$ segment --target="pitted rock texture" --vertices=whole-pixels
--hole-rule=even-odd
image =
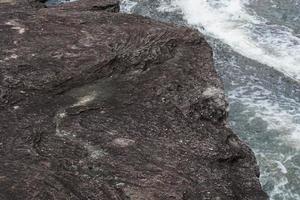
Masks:
[[[259,171],[253,152],[227,126],[227,105],[221,82],[213,66],[211,49],[202,35],[191,29],[153,21],[143,17],[118,13],[118,3],[113,1],[82,1],[53,8],[45,8],[40,2],[15,0],[1,0],[0,5],[0,121],[0,199],[7,200],[89,200],[128,200],[200,200],[204,199],[261,200],[268,199],[259,182]]]
[[[115,12],[119,12],[120,10],[120,6],[118,1],[114,0],[86,0],[82,1],[75,1],[65,4],[61,5],[63,6],[58,6],[55,8],[59,8],[63,10],[67,10],[86,11],[102,11]]]

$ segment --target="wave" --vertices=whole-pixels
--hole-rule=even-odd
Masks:
[[[295,35],[292,29],[280,25],[272,24],[264,18],[257,15],[254,10],[253,10],[246,6],[250,3],[246,0],[171,0],[171,6],[176,7],[181,10],[187,23],[203,31],[210,36],[214,37],[231,46],[231,48],[242,55],[249,58],[272,67],[297,81],[300,81],[300,38]],[[166,3],[163,1],[161,10],[164,9]]]

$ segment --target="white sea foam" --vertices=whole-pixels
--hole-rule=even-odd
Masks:
[[[274,161],[277,165],[281,172],[281,173],[286,174],[288,173],[288,171],[286,167],[279,161]]]
[[[174,12],[179,11],[180,13],[180,9],[174,4],[170,4],[170,2],[166,1],[162,1],[160,4],[159,8],[158,6],[158,11],[163,12]]]
[[[128,13],[132,13],[133,8],[137,5],[137,2],[136,2],[129,0],[122,0],[121,6],[121,10],[124,12]]]
[[[272,25],[265,19],[256,15],[254,11],[247,7],[248,1],[246,0],[172,0],[172,4],[180,8],[183,13],[185,18],[190,25],[195,26],[204,31],[209,35],[219,39],[231,46],[234,50],[247,57],[258,61],[274,68],[299,81],[300,81],[300,38],[295,35],[292,30],[286,27],[277,25]]]
[[[269,130],[273,130],[280,131],[281,134],[278,139],[287,144],[300,150],[300,122],[299,124],[300,116],[300,104],[294,100],[284,97],[277,99],[277,97],[273,96],[271,92],[260,86],[248,85],[250,86],[241,87],[229,92],[229,97],[232,101],[239,100],[243,105],[247,106],[247,110],[251,110],[255,111],[254,117],[250,118],[250,121],[256,118],[259,118],[267,122]]]
[[[291,180],[290,176],[296,177],[299,176],[300,171],[298,166],[295,165],[297,155],[297,151],[295,152],[289,152],[285,154],[264,151],[263,149],[255,150],[255,153],[259,160],[261,166],[268,166],[261,168],[261,180],[264,185],[273,185],[272,189],[268,189],[270,198],[272,200],[278,199],[283,200],[289,200],[300,199],[299,193],[292,189],[289,180]]]

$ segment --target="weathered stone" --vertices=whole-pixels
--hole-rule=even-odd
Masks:
[[[116,0],[100,0],[102,1],[96,0],[83,0],[81,1],[76,1],[61,5],[61,6],[56,7],[56,9],[59,8],[63,10],[67,10],[86,11],[104,11],[115,12],[119,12],[120,10],[119,2]]]
[[[234,199],[257,200],[268,199],[262,190],[258,178],[259,172],[253,152],[227,127],[227,105],[224,95],[221,81],[213,67],[212,51],[202,35],[191,29],[153,21],[142,17],[110,12],[106,12],[107,1],[82,1],[53,8],[36,10],[26,0],[14,3],[1,1],[0,12],[0,151],[0,199],[6,200],[43,199],[96,199],[164,199]],[[90,12],[94,5],[97,5],[97,12]]]

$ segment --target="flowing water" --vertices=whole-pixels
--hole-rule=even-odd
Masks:
[[[261,170],[261,183],[272,200],[300,200],[300,0],[160,0],[123,0],[122,5],[123,12],[140,14],[158,20],[189,26],[197,29],[206,36],[214,51],[214,57],[215,65],[224,82],[226,91],[228,95],[230,104],[230,122],[233,129],[243,139],[248,142],[256,154]]]
[[[140,14],[158,20],[189,26],[197,29],[205,35],[213,49],[215,66],[223,80],[230,104],[230,122],[233,129],[243,140],[247,141],[256,154],[261,170],[261,183],[272,200],[300,200],[300,0],[123,0],[121,7],[122,12]],[[49,0],[49,5],[69,0]]]

